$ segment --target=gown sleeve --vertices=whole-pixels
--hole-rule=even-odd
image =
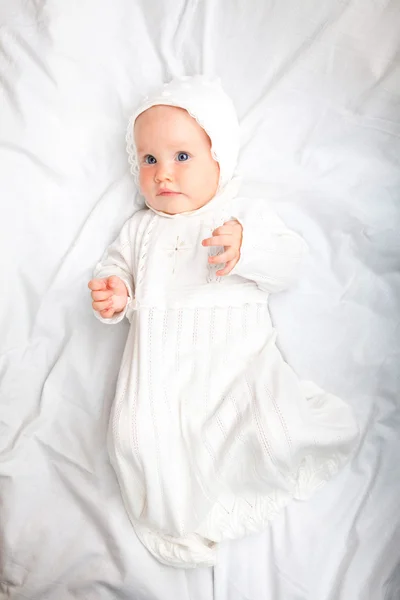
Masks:
[[[289,229],[266,201],[255,201],[247,198],[248,203],[256,204],[251,208],[243,207],[243,201],[237,204],[233,217],[240,222],[243,228],[243,235],[240,260],[230,273],[254,281],[264,291],[268,293],[278,292],[287,289],[295,279],[301,262],[308,250],[308,246],[300,235]]]
[[[129,310],[134,298],[133,256],[133,244],[132,217],[124,225],[117,239],[108,247],[101,260],[96,266],[93,273],[93,278],[106,278],[115,275],[122,279],[127,287],[128,295],[127,303],[124,310],[109,318],[102,317],[99,312],[93,311],[96,317],[102,322],[109,324],[115,324],[121,321],[125,316],[129,316]]]

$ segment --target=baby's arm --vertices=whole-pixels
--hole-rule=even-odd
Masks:
[[[95,311],[99,313],[101,317],[109,319],[115,314],[123,311],[127,304],[128,296],[127,286],[125,285],[124,281],[117,276],[114,275],[109,277],[93,279],[89,282],[88,286],[91,290],[92,302],[92,306]]]
[[[132,270],[132,248],[131,244],[132,236],[132,222],[130,218],[123,227],[120,234],[107,250],[102,259],[96,266],[93,274],[93,278],[88,285],[91,291],[95,316],[105,323],[112,324],[117,323],[122,320],[133,297],[134,284]]]
[[[208,258],[208,262],[212,264],[224,265],[223,268],[216,272],[216,276],[224,276],[230,273],[238,262],[240,258],[240,253],[242,242],[242,234],[243,228],[240,222],[236,218],[226,222],[212,232],[212,237],[202,240],[202,246],[213,246],[224,247],[224,252]]]
[[[253,281],[263,290],[269,293],[281,291],[287,288],[295,277],[300,263],[308,248],[301,236],[287,228],[277,214],[267,205],[266,201],[261,201],[246,199],[235,199],[232,218],[214,231],[212,237],[203,241],[204,246],[224,246],[224,253],[208,259],[210,263],[225,263],[224,268],[217,272],[217,275],[234,274]]]
[[[288,288],[295,279],[301,262],[308,249],[307,245],[301,236],[288,228],[272,208],[268,206],[267,201],[246,199],[237,199],[237,213],[236,218],[241,224],[243,228],[240,255],[240,259],[231,273],[254,281],[263,290],[269,293],[278,292]],[[244,203],[255,203],[250,209]]]

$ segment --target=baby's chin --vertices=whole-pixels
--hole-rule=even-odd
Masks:
[[[194,200],[183,194],[177,194],[177,195],[152,198],[146,199],[147,205],[157,211],[172,215],[188,212],[199,209],[210,201],[207,199],[198,199]]]

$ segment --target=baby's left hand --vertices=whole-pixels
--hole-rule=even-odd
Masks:
[[[217,276],[222,276],[230,273],[240,259],[240,251],[242,243],[242,237],[243,227],[237,220],[232,220],[227,222],[222,226],[213,231],[212,236],[213,236],[202,241],[202,246],[224,246],[224,253],[208,258],[209,263],[214,264],[219,264],[226,263],[224,268],[216,273]]]

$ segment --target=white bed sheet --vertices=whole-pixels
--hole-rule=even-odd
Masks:
[[[400,600],[399,352],[400,52],[400,3],[396,0],[218,0],[67,0],[0,0],[0,95],[1,301],[0,498],[0,598],[39,600],[100,599],[209,600]],[[362,440],[354,461],[308,503],[293,502],[264,533],[221,545],[218,567],[187,572],[159,565],[138,542],[125,514],[105,446],[106,427],[127,326],[105,327],[92,318],[87,283],[93,266],[134,208],[133,188],[124,148],[125,124],[132,108],[149,89],[171,76],[198,72],[219,76],[235,102],[243,125],[244,145],[240,162],[244,188],[250,195],[274,198],[286,223],[303,234],[312,250],[293,289],[270,300],[284,356],[299,374],[344,397],[353,406],[362,428]]]

